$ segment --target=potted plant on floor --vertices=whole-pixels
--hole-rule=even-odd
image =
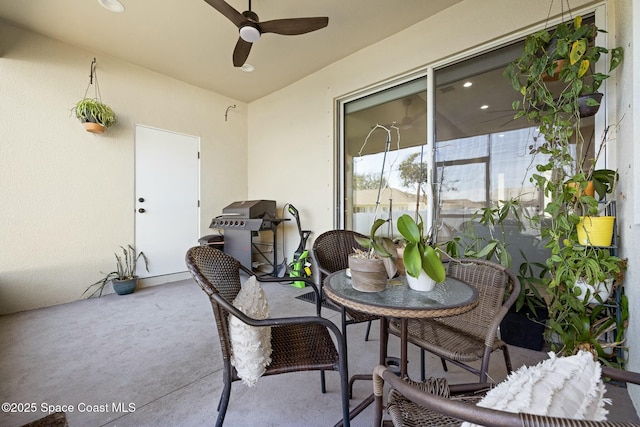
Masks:
[[[114,289],[118,295],[124,295],[133,293],[137,286],[138,278],[136,274],[137,261],[141,258],[144,263],[146,271],[148,272],[148,260],[146,256],[143,252],[136,253],[135,249],[131,244],[126,247],[120,246],[122,250],[122,254],[114,253],[116,260],[116,270],[105,274],[104,272],[104,277],[94,283],[87,288],[83,294],[87,294],[94,287],[93,291],[88,295],[88,299],[94,296],[102,296],[105,286],[111,281]]]
[[[440,250],[436,247],[432,246],[430,239],[424,233],[424,224],[420,215],[418,215],[419,221],[417,222],[409,214],[404,214],[397,219],[397,227],[399,232],[405,240],[403,256],[403,261],[407,277],[408,284],[412,289],[422,291],[429,291],[433,289],[436,283],[445,281],[445,270],[441,260]]]
[[[378,237],[376,234],[380,227],[389,221],[378,218],[374,221],[368,238],[364,238],[356,237],[356,241],[367,250],[363,250],[354,248],[354,252],[349,256],[349,268],[352,279],[352,286],[357,290],[364,292],[377,292],[382,290],[386,287],[387,279],[393,277],[396,272],[395,265],[396,247],[392,240],[386,237]]]
[[[519,196],[506,200],[501,200],[489,207],[483,208],[474,214],[458,235],[444,244],[447,254],[453,258],[478,258],[496,262],[507,268],[518,267],[517,275],[521,285],[519,295],[500,324],[501,338],[508,344],[539,351],[543,348],[548,312],[543,292],[548,268],[541,262],[542,256],[540,239],[524,232],[524,222],[527,213],[522,208]],[[515,255],[514,246],[518,248],[520,265],[513,265]],[[506,292],[505,299],[511,294]]]

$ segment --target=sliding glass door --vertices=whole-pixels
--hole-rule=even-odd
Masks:
[[[394,222],[402,214],[419,212],[425,221],[434,220],[425,226],[435,229],[437,240],[442,243],[464,235],[469,225],[475,226],[474,237],[503,239],[512,258],[511,270],[517,272],[521,263],[542,261],[548,256],[536,230],[523,218],[543,213],[546,201],[531,181],[536,165],[547,161],[535,152],[537,147],[546,141],[538,134],[536,125],[523,118],[514,121],[513,101],[519,97],[503,73],[507,65],[520,54],[524,42],[519,41],[428,71],[432,81],[427,80],[427,73],[380,89],[373,89],[367,94],[340,103],[340,137],[336,226],[368,234],[374,218],[392,219],[385,233],[390,237],[398,237]],[[517,200],[521,216],[510,215],[503,219],[504,230],[498,230],[478,224],[477,217],[485,208],[496,209],[510,200]],[[596,125],[593,118],[582,120],[583,134],[592,137],[578,148],[585,162],[592,158]],[[427,149],[427,140],[433,141],[433,149]],[[432,166],[433,176],[429,177],[427,165]],[[432,182],[433,188],[425,187]]]

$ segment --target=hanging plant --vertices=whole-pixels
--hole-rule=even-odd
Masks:
[[[99,88],[96,70],[96,59],[94,58],[91,65],[90,81],[85,92],[84,98],[77,102],[72,111],[80,121],[88,132],[95,133],[104,133],[105,129],[110,127],[115,124],[116,120],[115,112],[106,104],[102,103]],[[87,94],[95,78],[94,94],[94,98],[88,98]]]
[[[83,124],[83,125],[88,132],[97,133],[103,133],[105,129],[111,126],[115,123],[115,114],[111,108],[95,99],[85,98],[78,102],[74,108],[76,116]]]
[[[581,349],[587,349],[607,363],[619,363],[604,352],[603,335],[616,329],[624,331],[626,325],[603,309],[585,304],[585,294],[576,288],[576,281],[584,281],[596,288],[599,283],[614,278],[619,284],[627,264],[606,247],[592,246],[592,242],[579,239],[578,232],[582,217],[595,217],[608,205],[599,203],[608,194],[614,194],[618,176],[617,171],[605,169],[594,171],[597,160],[607,139],[607,127],[594,160],[583,158],[587,142],[582,134],[581,119],[597,113],[603,94],[598,92],[601,85],[622,62],[624,53],[621,47],[608,48],[596,45],[597,34],[605,32],[591,22],[583,22],[582,17],[577,15],[572,21],[560,23],[555,29],[544,29],[526,37],[522,54],[509,64],[504,74],[519,94],[519,99],[512,103],[516,118],[524,117],[537,127],[536,146],[531,146],[531,153],[546,155],[536,166],[531,181],[546,199],[542,213],[531,218],[550,254],[545,264],[548,275],[545,279],[549,317],[546,335],[552,350],[565,355],[573,354]],[[609,64],[599,73],[595,66],[604,55],[609,55]],[[590,180],[594,188],[598,185],[597,192],[587,194]],[[621,346],[618,338],[610,347]]]
[[[582,23],[582,17],[578,15],[573,21],[560,23],[555,29],[545,29],[528,36],[522,54],[506,68],[505,75],[513,86],[522,96],[521,100],[515,101],[512,106],[517,112],[516,118],[526,116],[530,121],[540,122],[540,130],[544,137],[557,134],[557,126],[572,128],[579,119],[596,113],[602,96],[598,91],[602,83],[623,60],[623,49],[619,47],[608,49],[595,44],[596,34],[606,32],[598,28],[592,23]],[[595,65],[603,54],[610,54],[610,60],[607,74],[595,72]],[[561,83],[549,82],[549,77],[553,77]]]

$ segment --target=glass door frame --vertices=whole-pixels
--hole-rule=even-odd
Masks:
[[[336,142],[334,184],[334,227],[338,229],[349,228],[352,223],[353,207],[349,207],[346,199],[347,191],[346,171],[345,128],[345,106],[349,103],[404,84],[420,78],[426,78],[427,112],[426,116],[427,124],[427,146],[433,146],[433,118],[428,109],[433,106],[432,83],[433,67],[428,67],[384,82],[336,100],[335,112],[336,132],[335,138]],[[429,182],[427,186],[430,190],[433,173],[433,155],[425,155],[428,172]],[[433,198],[428,195],[427,209],[430,214],[433,210]]]

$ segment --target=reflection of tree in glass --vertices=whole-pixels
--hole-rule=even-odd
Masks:
[[[353,181],[354,179],[354,187],[358,190],[377,190],[382,184],[381,188],[385,188],[388,186],[387,179],[379,173],[368,173],[364,174],[354,174]]]
[[[402,186],[416,190],[419,182],[421,185],[427,183],[427,172],[425,164],[420,165],[419,157],[420,153],[413,153],[406,157],[399,165],[400,177],[402,181]],[[444,168],[438,168],[438,172],[440,176],[439,183],[439,191],[455,192],[459,190],[456,184],[460,182],[460,179],[451,179],[445,180]]]
[[[402,181],[402,185],[408,188],[417,189],[417,185],[425,183],[427,180],[427,174],[426,165],[420,163],[419,158],[420,153],[412,153],[400,163],[398,167],[400,171],[400,177]]]

